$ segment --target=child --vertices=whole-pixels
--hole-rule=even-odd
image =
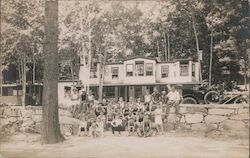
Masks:
[[[98,127],[96,121],[93,121],[89,129],[89,136],[93,138],[94,138],[98,136],[97,127]]]
[[[98,118],[97,119],[97,123],[96,121],[97,126],[96,130],[97,134],[97,136],[99,136],[103,137],[104,135],[104,123],[101,119],[100,117]]]
[[[122,109],[123,113],[123,117],[127,117],[129,115],[129,111],[130,111],[128,106],[129,105],[125,104],[123,110]]]
[[[80,123],[78,132],[78,136],[82,136],[82,134],[86,135],[87,131],[87,122],[85,116],[82,121]]]
[[[123,97],[120,97],[118,103],[122,109],[124,107],[125,103],[123,100]]]
[[[136,121],[136,116],[131,113],[130,113],[128,117],[128,127],[129,137],[131,135],[131,131],[133,135],[135,131]]]
[[[142,103],[140,98],[137,99],[137,105],[139,113],[140,112],[144,112],[144,105]]]
[[[114,131],[118,131],[120,136],[120,132],[122,129],[122,121],[119,117],[119,115],[116,115],[115,119],[111,122],[111,126],[113,135],[114,135]]]
[[[155,110],[154,114],[155,112],[155,124],[158,132],[162,131],[160,132],[162,133],[163,132],[163,128],[162,115],[162,108],[160,104],[158,104],[156,109]]]

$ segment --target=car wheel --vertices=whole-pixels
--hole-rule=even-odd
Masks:
[[[204,100],[206,104],[216,104],[220,103],[221,100],[220,95],[218,92],[214,91],[210,91],[204,96]]]
[[[234,102],[234,104],[247,104],[249,101],[250,100],[246,97],[241,96],[237,98],[236,98]]]
[[[197,104],[198,103],[197,100],[192,97],[186,97],[182,100],[181,104]]]

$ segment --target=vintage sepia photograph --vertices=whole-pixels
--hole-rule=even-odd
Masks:
[[[0,158],[161,158],[249,158],[249,122],[250,41],[250,0],[0,0]]]

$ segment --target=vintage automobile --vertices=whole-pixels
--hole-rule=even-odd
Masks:
[[[207,92],[206,89],[205,89],[202,87],[199,87],[195,88],[191,88],[193,89],[187,88],[183,88],[182,91],[182,98],[183,96],[182,104],[203,104],[204,102],[204,97]]]
[[[183,104],[204,104],[202,103],[209,104],[230,104],[228,103],[234,104],[249,103],[249,92],[247,91],[242,91],[237,89],[233,89],[230,91],[223,89],[225,88],[220,88],[220,86],[215,86],[209,89],[208,90],[207,86],[201,86],[199,87],[195,87],[191,89],[183,88],[181,89],[183,98],[182,103]]]

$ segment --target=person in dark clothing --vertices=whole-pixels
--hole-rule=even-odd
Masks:
[[[118,131],[120,135],[120,131],[122,130],[122,121],[119,117],[119,115],[116,115],[115,119],[111,122],[112,133],[114,134],[115,131]]]
[[[154,87],[154,92],[152,94],[152,100],[153,104],[156,104],[160,101],[161,95],[156,87]]]
[[[83,113],[85,113],[87,110],[87,96],[86,91],[83,91],[82,89],[80,97],[80,108]]]

